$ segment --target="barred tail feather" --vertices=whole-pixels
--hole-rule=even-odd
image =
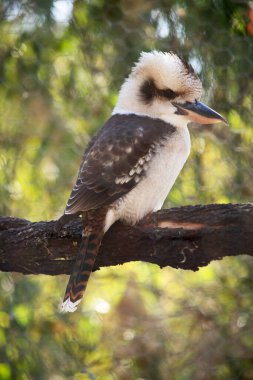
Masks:
[[[77,308],[78,304],[80,303],[86,288],[91,273],[93,269],[96,258],[101,242],[103,235],[101,231],[97,232],[90,231],[86,236],[81,246],[80,251],[80,255],[76,262],[73,272],[70,277],[66,290],[62,305],[62,311],[67,312],[74,312]]]

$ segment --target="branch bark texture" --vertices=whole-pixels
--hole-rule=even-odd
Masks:
[[[144,261],[157,264],[161,267],[168,266],[195,271],[215,260],[219,260],[226,256],[234,256],[244,254],[253,256],[253,204],[227,204],[223,205],[189,206],[160,211],[151,215],[151,219],[134,226],[128,226],[118,222],[108,231],[103,240],[95,265],[95,270],[101,267],[116,265],[131,261]],[[45,222],[32,222],[22,219],[7,217],[0,217],[0,270],[8,272],[12,271],[27,274],[47,274],[51,275],[64,274],[70,274],[78,253],[78,249],[81,239],[81,221],[77,220],[70,222],[57,234],[55,221]]]

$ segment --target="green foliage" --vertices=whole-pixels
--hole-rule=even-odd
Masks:
[[[191,156],[168,198],[166,206],[218,202],[251,202],[253,194],[252,164],[253,37],[250,33],[250,3],[225,0],[162,0],[158,1],[102,0],[87,1],[55,0],[2,0],[0,4],[0,129],[0,200],[0,213],[35,220],[58,218],[63,211],[79,165],[83,150],[90,137],[108,117],[115,103],[119,86],[142,50],[159,49],[176,51],[190,60],[203,81],[205,90],[204,101],[228,118],[231,126],[191,127],[192,149]],[[68,279],[64,276],[57,278],[1,274],[0,282],[0,380],[51,380],[74,379],[168,380],[253,379],[252,271],[253,263],[247,258],[229,258],[192,274],[167,268],[163,270],[143,263],[132,263],[119,268],[104,269],[94,274],[89,284],[87,295],[79,311],[72,315],[63,315],[57,310]]]

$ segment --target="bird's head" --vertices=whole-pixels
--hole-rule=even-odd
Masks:
[[[211,124],[219,122],[227,122],[222,116],[199,101],[202,91],[202,85],[200,80],[193,70],[192,66],[175,54],[171,52],[165,53],[157,51],[147,53],[143,51],[139,60],[132,69],[130,74],[123,84],[120,91],[118,101],[112,114],[121,113],[134,113],[162,119],[176,126],[185,126],[191,121],[203,124]]]

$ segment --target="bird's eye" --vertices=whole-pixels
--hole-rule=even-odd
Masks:
[[[160,90],[160,94],[159,95],[168,99],[168,100],[172,100],[176,98],[178,95],[177,93],[170,89],[163,89],[165,90]]]
[[[142,101],[143,101],[147,104],[152,103],[152,101],[156,98],[158,98],[166,100],[172,100],[176,98],[179,94],[169,88],[163,89],[158,88],[155,83],[153,79],[149,79],[145,81],[141,84],[140,90],[140,94]]]

